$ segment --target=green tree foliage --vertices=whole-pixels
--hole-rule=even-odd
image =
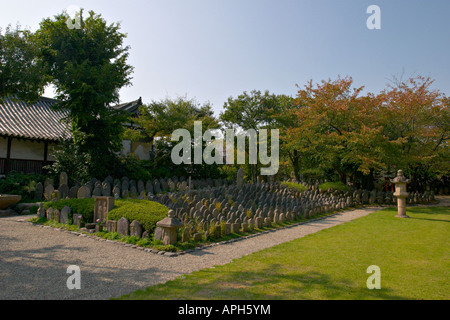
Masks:
[[[379,115],[382,119],[383,133],[389,140],[389,148],[386,153],[386,164],[403,169],[412,179],[412,187],[419,190],[424,190],[427,184],[448,175],[450,171],[450,151],[448,143],[450,132],[449,98],[444,95],[439,91],[431,89],[434,81],[429,78],[418,76],[404,81],[394,80],[394,85],[385,90],[382,94],[384,101],[383,107],[379,111]]]
[[[13,96],[28,102],[36,101],[43,92],[47,79],[38,58],[39,49],[34,34],[28,30],[21,30],[19,25],[14,29],[8,26],[3,33],[0,28],[0,97]]]
[[[171,177],[175,175],[181,176],[204,177],[218,177],[221,175],[217,165],[199,165],[194,164],[188,165],[174,165],[171,158],[171,154],[173,147],[178,143],[170,141],[173,132],[178,129],[186,129],[191,133],[191,137],[194,138],[194,123],[198,121],[202,122],[202,129],[203,133],[209,129],[220,129],[219,124],[209,103],[200,104],[194,99],[188,99],[185,97],[179,97],[175,99],[166,99],[159,101],[155,101],[140,108],[140,116],[132,120],[138,126],[128,129],[126,135],[130,139],[136,141],[143,139],[153,143],[156,151],[151,160],[153,175],[160,176],[167,176]]]
[[[57,98],[60,102],[57,107],[69,110],[69,118],[71,122],[73,139],[75,144],[80,147],[80,152],[89,154],[91,159],[89,170],[90,176],[106,176],[118,166],[117,153],[122,149],[123,125],[127,116],[123,113],[109,107],[119,102],[119,89],[131,83],[131,75],[133,68],[127,64],[129,46],[124,48],[123,43],[126,35],[120,32],[120,24],[109,24],[100,16],[91,11],[86,19],[83,18],[83,11],[80,11],[81,28],[68,28],[67,22],[70,17],[65,13],[44,20],[41,24],[37,34],[41,52],[41,56],[45,69],[56,89]]]
[[[82,184],[90,179],[89,171],[91,160],[89,153],[83,152],[80,147],[71,140],[60,140],[60,144],[52,150],[52,154],[55,159],[54,163],[46,168],[49,172],[55,176],[64,171],[72,181]]]
[[[203,132],[209,129],[219,128],[219,124],[209,103],[200,104],[194,99],[189,99],[185,97],[179,97],[175,99],[166,99],[159,101],[154,101],[147,105],[140,106],[140,116],[132,120],[139,126],[136,128],[132,128],[127,131],[127,135],[134,140],[144,138],[153,141],[157,138],[165,139],[170,138],[173,132],[178,129],[186,129],[193,134],[194,132],[194,122],[198,121],[202,121]]]
[[[288,154],[295,171],[316,177],[321,171],[320,177],[345,183],[349,177],[357,187],[372,189],[377,178],[383,179],[386,174],[393,175],[397,169],[401,168],[413,178],[412,188],[422,190],[434,179],[441,178],[449,174],[449,153],[448,149],[449,125],[448,98],[436,90],[429,89],[432,83],[430,79],[419,77],[412,78],[405,82],[400,82],[377,95],[369,93],[362,96],[363,87],[353,89],[353,80],[349,77],[314,84],[310,81],[305,87],[300,89],[294,104],[286,104],[282,111],[272,115],[282,129],[281,139],[284,150]],[[299,157],[293,158],[294,153]]]
[[[270,115],[278,109],[278,103],[277,96],[267,91],[263,92],[256,90],[249,92],[244,92],[236,98],[230,97],[224,105],[224,110],[219,117],[226,127],[245,130],[253,129],[258,131],[261,128],[269,126],[273,121]]]
[[[283,107],[289,103],[289,98],[285,96],[278,96],[267,91],[263,92],[256,90],[249,92],[244,92],[236,98],[230,97],[224,105],[224,110],[220,115],[220,119],[227,128],[233,129],[238,132],[241,131],[255,130],[259,141],[259,133],[261,129],[276,129],[274,115],[282,113]],[[251,164],[246,160],[245,170],[253,182],[256,182],[260,164]],[[248,158],[248,144],[246,144],[246,152]]]

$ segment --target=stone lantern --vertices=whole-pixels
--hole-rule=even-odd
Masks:
[[[157,226],[161,228],[162,230],[162,237],[161,239],[165,246],[166,245],[173,245],[177,243],[177,229],[183,226],[183,225],[175,216],[174,210],[170,210],[168,214],[168,217],[157,223]]]
[[[405,177],[402,170],[399,170],[395,179],[391,180],[391,182],[395,184],[395,191],[394,195],[397,199],[398,207],[398,213],[397,217],[402,218],[409,218],[406,214],[406,200],[409,194],[408,195],[407,189],[407,185],[411,181]]]

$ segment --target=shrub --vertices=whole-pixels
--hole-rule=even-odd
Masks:
[[[62,210],[66,206],[72,209],[72,213],[82,214],[84,221],[89,222],[93,222],[94,207],[95,205],[95,199],[91,198],[87,199],[66,199],[53,202],[47,202],[43,205],[46,210],[51,207],[55,209]]]
[[[137,220],[142,225],[144,229],[150,233],[152,233],[156,227],[156,223],[167,217],[168,212],[168,208],[158,203],[146,200],[128,199],[120,199],[115,201],[115,208],[108,213],[108,220],[115,220],[117,221],[124,217],[131,222]],[[68,199],[51,202],[47,202],[43,205],[46,210],[51,207],[55,209],[61,210],[66,206],[72,209],[73,213],[81,214],[86,222],[93,222],[93,218],[95,202],[95,198],[91,198],[87,199]]]
[[[35,187],[38,182],[43,182],[45,179],[45,177],[41,175],[27,174],[12,172],[7,175],[6,179],[0,179],[0,194],[18,195],[22,196],[22,202],[34,202],[34,197]]]
[[[44,167],[53,175],[58,176],[61,172],[65,171],[70,179],[81,183],[89,180],[89,170],[91,162],[91,156],[87,153],[82,151],[80,146],[70,140],[65,140],[61,139],[59,145],[50,152],[55,159],[55,161],[52,165]]]
[[[124,217],[130,222],[136,220],[142,225],[144,229],[150,233],[153,233],[156,228],[156,223],[167,217],[169,209],[165,206],[155,202],[144,200],[126,199],[128,200],[117,200],[115,203],[116,205],[114,209],[109,212],[108,216],[108,220],[115,220],[117,221]]]
[[[303,185],[298,183],[288,182],[282,182],[281,184],[286,186],[291,189],[295,189],[293,190],[298,191],[304,192],[302,191],[307,191],[308,189],[307,187]]]
[[[341,182],[328,182],[319,186],[319,189],[322,191],[326,191],[330,189],[340,191],[350,191],[350,189],[348,186]]]
[[[148,167],[147,162],[139,160],[135,156],[129,155],[128,156],[122,157],[118,159],[118,163],[112,175],[119,177],[128,176],[130,179],[147,181],[152,179],[152,176]]]

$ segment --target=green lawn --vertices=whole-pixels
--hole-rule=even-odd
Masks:
[[[197,272],[162,285],[152,287],[121,297],[121,299],[171,299],[215,299],[246,300],[334,299],[450,299],[449,271],[450,267],[450,208],[417,208],[408,209],[409,219],[395,218],[396,209],[383,210],[357,220],[238,259],[229,264]],[[366,284],[368,277],[367,268],[372,265],[378,265],[381,270],[381,290],[369,290]]]

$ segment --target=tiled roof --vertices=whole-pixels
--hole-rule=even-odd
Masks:
[[[140,97],[139,99],[134,101],[113,106],[114,109],[121,110],[125,111],[133,115],[138,115],[140,114],[139,109],[140,106],[142,106],[142,100]]]
[[[51,108],[57,101],[49,98],[41,97],[38,101],[33,104],[28,104],[22,101],[8,98],[3,98],[0,102],[0,135],[30,139],[57,141],[61,138],[66,137],[70,137],[70,131],[68,125],[61,120],[68,116],[68,111],[57,111]]]
[[[58,101],[50,98],[42,97],[32,105],[17,99],[4,98],[0,99],[0,136],[5,136],[50,141],[59,141],[60,138],[69,138],[71,135],[69,126],[63,121],[70,113],[66,110],[60,110],[56,111],[51,107]],[[139,108],[142,104],[141,98],[138,100],[113,106],[113,108],[126,111],[134,115],[139,115]]]

